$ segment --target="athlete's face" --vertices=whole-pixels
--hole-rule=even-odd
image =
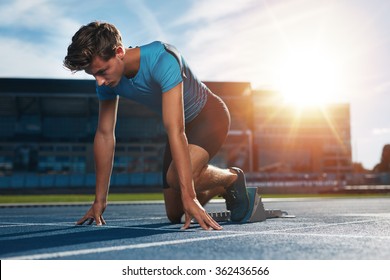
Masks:
[[[123,58],[124,54],[123,50],[117,50],[116,55],[108,60],[105,60],[98,56],[93,59],[91,65],[84,71],[93,76],[96,80],[99,86],[105,85],[111,87],[113,87],[117,85],[121,79],[124,73],[124,67]]]

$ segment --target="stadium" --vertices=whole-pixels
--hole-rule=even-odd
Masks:
[[[352,162],[350,120],[350,111],[349,104],[331,104],[326,107],[306,109],[298,112],[293,106],[284,103],[276,92],[264,90],[253,90],[249,82],[206,82],[206,85],[226,102],[231,113],[232,120],[231,131],[223,148],[212,162],[222,167],[239,166],[248,174],[248,181],[264,187],[266,192],[285,192],[287,186],[290,191],[309,192],[328,191],[359,182],[365,184],[379,184],[387,182],[386,174],[374,177],[353,173]],[[49,189],[54,192],[85,191],[89,192],[94,189],[95,182],[93,153],[93,140],[98,118],[98,101],[95,91],[95,80],[37,79],[0,78],[0,189],[4,192],[8,191]],[[161,185],[161,165],[166,136],[161,120],[146,108],[129,100],[121,99],[119,103],[116,137],[117,141],[113,171],[111,182],[112,190],[143,191],[153,191]]]

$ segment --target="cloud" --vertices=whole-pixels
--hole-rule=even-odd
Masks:
[[[201,0],[199,1],[193,1],[193,5],[183,14],[173,21],[173,25],[179,25],[193,23],[207,24],[209,21],[214,22],[220,19],[240,14],[240,12],[244,11],[259,1],[253,0],[242,0],[238,2],[236,1],[226,0],[222,2],[218,0]]]
[[[380,81],[378,85],[376,86],[375,86],[374,90],[375,92],[380,94],[381,93],[388,93],[390,90],[390,81],[384,80],[386,81]]]
[[[6,39],[0,38],[1,53],[0,76],[3,77],[17,77],[40,78],[86,78],[86,75],[76,75],[78,76],[71,75],[70,71],[66,70],[62,65],[63,56],[58,54],[57,50],[49,48],[45,49],[36,46],[36,44],[27,42],[22,42],[16,39]]]
[[[376,128],[372,130],[372,134],[377,136],[381,136],[390,134],[390,128]]]
[[[307,1],[279,2],[242,0],[238,5],[236,1],[199,1],[183,13],[181,17],[176,20],[173,25],[193,24],[186,31],[180,34],[181,47],[189,62],[201,79],[250,81],[256,86],[271,82],[276,62],[280,59],[281,53],[286,52],[288,38],[287,34],[293,36],[292,29],[303,26],[311,30],[317,28],[313,23],[322,22],[320,18],[325,16],[330,9],[327,5],[314,5]],[[301,9],[303,5],[309,6],[305,9]]]
[[[65,15],[67,9],[57,5],[62,4],[55,1],[37,0],[25,1],[15,0],[2,5],[0,11],[0,25],[7,27],[11,30],[20,30],[16,35],[11,32],[4,34],[0,34],[0,59],[2,62],[0,65],[0,76],[5,77],[53,78],[85,78],[85,75],[80,75],[74,76],[62,66],[63,59],[66,54],[66,49],[74,32],[80,27],[81,24]],[[29,36],[27,40],[25,36]]]
[[[66,10],[62,8],[61,3],[45,0],[31,0],[27,1],[21,0],[16,0],[14,1],[8,2],[0,6],[0,25],[4,27],[25,29],[27,31],[35,30],[41,33],[46,33],[52,35],[60,36],[63,34],[68,34],[69,30],[74,30],[80,24],[72,20],[64,14]]]
[[[356,98],[358,91],[367,92],[367,88],[363,89],[362,80],[369,74],[367,60],[368,54],[372,54],[371,44],[365,40],[368,26],[362,33],[359,23],[363,23],[370,19],[370,13],[363,9],[363,5],[356,5],[350,1],[310,1],[306,0],[282,1],[235,1],[202,0],[195,2],[181,13],[180,17],[172,22],[172,27],[181,27],[183,31],[174,38],[181,44],[178,46],[198,75],[204,79],[231,80],[246,80],[257,86],[265,84],[272,84],[276,78],[275,72],[279,71],[278,66],[285,52],[290,48],[311,45],[321,47],[339,62],[346,77],[342,81],[341,89],[346,98]],[[383,84],[378,90],[384,90]]]
[[[0,76],[5,77],[47,77],[52,78],[65,77],[69,78],[69,74],[62,66],[62,60],[66,53],[66,49],[72,35],[81,26],[78,22],[65,15],[66,10],[56,5],[59,2],[42,0],[37,0],[23,1],[17,0],[4,3],[0,7],[0,25],[2,29],[9,31],[0,33],[0,59],[2,63],[0,65]]]
[[[151,40],[156,40],[156,38],[160,40],[166,40],[167,36],[161,27],[162,25],[158,20],[154,13],[155,8],[149,8],[143,1],[131,0],[126,0],[126,4],[130,11],[136,14],[139,20],[142,27],[141,33],[147,33],[147,37],[154,38]]]

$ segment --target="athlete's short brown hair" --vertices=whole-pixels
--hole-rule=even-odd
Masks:
[[[87,69],[94,57],[98,56],[105,60],[108,60],[115,56],[115,51],[117,47],[122,46],[122,39],[119,31],[113,24],[95,21],[81,27],[74,35],[71,43],[68,47],[67,54],[64,60],[64,66],[74,72]]]

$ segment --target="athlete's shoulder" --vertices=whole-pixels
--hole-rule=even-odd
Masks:
[[[155,41],[141,46],[141,48],[143,51],[152,52],[160,52],[164,50],[164,43],[160,41]]]
[[[146,44],[140,47],[147,51],[154,52],[152,51],[158,52],[162,52],[167,51],[172,53],[173,52],[179,53],[179,52],[175,46],[171,44],[165,42],[159,41],[153,41],[152,43]]]

